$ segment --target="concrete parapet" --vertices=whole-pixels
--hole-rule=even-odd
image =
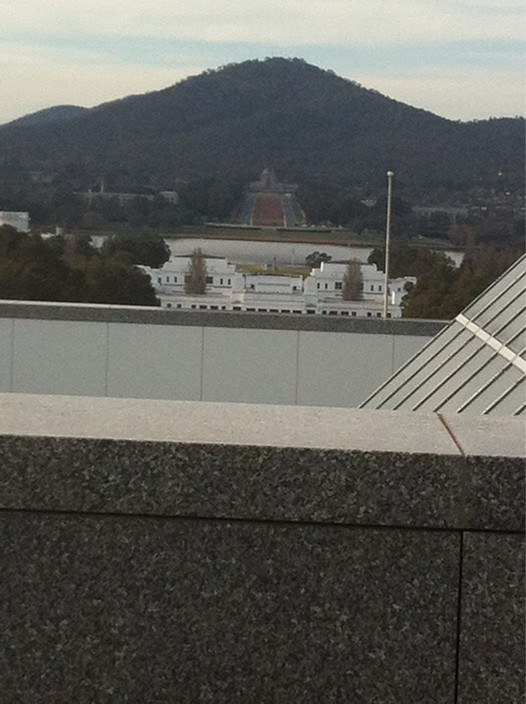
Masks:
[[[4,702],[419,702],[519,702],[524,695],[523,658],[524,426],[522,420],[448,417],[328,408],[3,394],[0,398],[0,520],[4,529],[0,603],[3,609],[1,688]]]
[[[162,310],[157,308],[0,301],[0,392],[146,398],[196,401],[231,402],[356,407],[383,381],[423,347],[444,324],[437,321],[336,319],[324,316],[296,316],[292,314],[276,314]]]

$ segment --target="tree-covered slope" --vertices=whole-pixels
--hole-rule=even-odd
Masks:
[[[460,188],[491,184],[500,171],[511,184],[524,183],[524,121],[520,119],[491,120],[472,123],[453,122],[394,100],[297,59],[274,58],[263,61],[248,61],[198,75],[161,91],[110,102],[67,119],[38,124],[11,124],[0,127],[0,198],[14,183],[25,184],[30,172],[40,172],[58,188],[84,189],[102,177],[116,189],[147,183],[166,189],[178,179],[221,176],[251,179],[270,164],[283,179],[303,183],[329,182],[339,185],[380,187],[389,168],[395,171],[398,180],[408,191],[420,194],[437,187]]]
[[[48,123],[66,120],[76,117],[84,113],[89,109],[83,107],[71,105],[61,105],[40,110],[7,123],[11,127],[27,127],[43,125]]]

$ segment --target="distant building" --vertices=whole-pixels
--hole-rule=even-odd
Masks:
[[[148,267],[142,267],[151,277],[153,286],[161,296],[169,296],[177,294],[184,294],[185,277],[189,269],[190,263],[190,257],[172,257],[159,269],[152,269]],[[233,280],[236,273],[236,267],[223,258],[206,257],[205,261],[207,272],[207,286],[212,290],[230,290],[233,284]]]
[[[296,199],[298,185],[293,183],[286,183],[278,181],[273,169],[265,169],[258,180],[249,184],[244,200],[239,210],[238,222],[249,226],[278,227],[294,227],[305,224],[306,219],[304,213]]]
[[[29,212],[5,211],[0,211],[0,226],[9,225],[17,230],[17,231],[27,233],[29,229]]]
[[[237,273],[235,265],[223,258],[205,257],[207,272],[207,290],[201,295],[186,294],[184,288],[185,278],[190,266],[190,257],[173,257],[160,269],[141,267],[149,275],[162,307],[184,309],[219,310],[306,314],[337,315],[369,318],[382,316],[384,295],[384,276],[374,265],[361,265],[363,288],[360,300],[347,301],[342,298],[345,263],[323,262],[319,268],[314,268],[304,281],[301,275],[290,276]],[[407,283],[416,283],[415,276],[390,280],[389,293],[389,317],[398,318],[402,315],[401,301]]]
[[[174,191],[162,191],[158,193],[149,192],[147,193],[121,192],[106,191],[102,180],[99,190],[92,190],[91,188],[86,191],[78,193],[81,199],[85,201],[90,205],[97,201],[108,201],[115,200],[122,206],[136,200],[141,200],[154,201],[157,195],[161,196],[165,200],[172,204],[177,204],[179,200],[178,192]]]

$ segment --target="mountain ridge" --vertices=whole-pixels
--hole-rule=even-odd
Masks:
[[[16,121],[0,127],[0,197],[10,191],[12,180],[28,184],[25,174],[43,172],[58,189],[85,189],[102,177],[115,188],[131,188],[134,183],[150,182],[152,186],[171,187],[179,179],[206,178],[236,178],[250,181],[270,164],[283,179],[301,183],[331,182],[340,187],[360,187],[373,191],[384,183],[386,170],[395,170],[399,184],[416,195],[439,187],[462,188],[479,184],[489,188],[500,172],[516,188],[524,181],[524,120],[520,118],[499,118],[469,122],[452,121],[425,110],[411,106],[298,59],[275,58],[231,64],[193,76],[161,90],[110,101],[62,119],[26,124]]]
[[[51,122],[58,122],[71,119],[89,110],[89,108],[75,105],[59,105],[46,108],[27,114],[3,124],[0,127],[9,126],[13,126],[22,127],[39,125]]]

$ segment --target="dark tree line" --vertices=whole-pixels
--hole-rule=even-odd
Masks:
[[[0,298],[22,300],[56,301],[140,305],[159,305],[149,277],[138,268],[123,258],[101,254],[90,245],[89,238],[83,237],[64,238],[60,237],[44,240],[39,235],[19,233],[9,226],[1,226],[0,231]]]
[[[468,248],[460,266],[456,267],[453,261],[442,252],[434,252],[430,250],[411,246],[406,243],[395,241],[390,252],[390,277],[417,276],[417,284],[410,287],[403,301],[403,316],[409,318],[452,319],[466,307],[496,279],[510,267],[524,251],[524,244],[512,245],[474,245]],[[384,270],[384,251],[377,247],[371,254],[368,261],[377,265],[379,269]]]

